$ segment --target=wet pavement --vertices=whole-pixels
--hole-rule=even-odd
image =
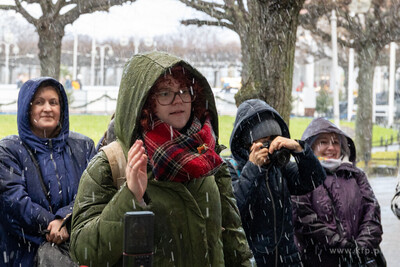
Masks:
[[[400,244],[400,221],[393,213],[390,206],[391,200],[394,195],[396,186],[398,179],[395,177],[371,177],[369,181],[373,189],[376,196],[381,207],[381,211],[383,231],[383,240],[381,244],[381,248],[384,254],[387,261],[387,267],[393,267],[400,266]]]

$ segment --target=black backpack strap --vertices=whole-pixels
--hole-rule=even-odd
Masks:
[[[36,168],[41,186],[44,193],[49,204],[49,209],[51,213],[53,213],[51,205],[51,200],[50,195],[45,185],[41,171],[37,161],[33,154],[27,145],[21,141],[21,142],[27,151]]]

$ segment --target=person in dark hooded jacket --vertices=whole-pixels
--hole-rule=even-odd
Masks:
[[[65,226],[61,227],[65,219],[71,214],[81,175],[94,154],[94,142],[87,137],[69,130],[69,117],[67,96],[62,85],[52,78],[44,77],[36,79],[28,80],[19,91],[17,119],[19,136],[14,135],[3,138],[0,142],[0,249],[0,266],[33,266],[36,252],[39,245],[46,240],[56,244],[60,244],[68,240],[69,236]]]
[[[292,211],[290,195],[306,194],[322,183],[325,176],[325,172],[307,144],[303,142],[290,139],[288,127],[279,114],[270,106],[262,100],[252,99],[244,102],[239,106],[230,140],[230,145],[233,159],[227,160],[233,181],[234,192],[248,241],[256,260],[258,266],[301,266],[300,257],[293,238]],[[295,158],[296,162],[282,162],[285,158],[289,160],[290,154]],[[278,158],[273,157],[275,151],[287,154]]]
[[[355,146],[351,138],[329,121],[323,118],[316,118],[308,125],[301,139],[311,146],[327,173],[327,177],[323,184],[310,193],[303,196],[296,196],[292,197],[294,209],[295,234],[305,266],[377,266],[373,256],[373,252],[379,252],[379,245],[382,239],[382,229],[380,213],[380,207],[369,183],[366,174],[355,166],[356,158],[356,151]],[[365,265],[368,261],[369,265]]]

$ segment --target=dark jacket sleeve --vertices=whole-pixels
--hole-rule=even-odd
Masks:
[[[63,207],[57,210],[56,214],[55,215],[55,219],[63,219],[72,214],[72,212],[75,200],[74,202],[74,200],[70,202],[69,205]]]
[[[240,178],[231,165],[228,165],[231,171],[230,172],[232,176],[232,183],[234,191],[233,192],[235,197],[237,201],[237,205],[241,214],[245,214],[246,210],[248,209],[248,205],[250,201],[254,201],[254,194],[259,184],[260,179],[266,178],[267,170],[256,165],[250,161],[247,161],[240,173]]]
[[[285,177],[287,182],[288,187],[291,195],[303,195],[310,192],[322,184],[326,177],[325,171],[311,149],[310,146],[302,141],[298,141],[303,148],[303,152],[292,152],[292,154],[295,159],[296,163],[291,162],[284,168],[282,170],[283,177]]]
[[[72,136],[79,136],[79,140],[75,140],[75,142],[74,146],[71,146],[72,153],[82,153],[82,155],[73,155],[77,160],[76,164],[80,164],[83,166],[81,175],[86,168],[91,159],[96,155],[96,152],[94,142],[90,138],[74,132]],[[56,215],[55,213],[57,219],[59,218],[63,219],[72,214],[73,206],[74,208],[75,199],[73,199],[68,205],[61,208],[57,210]],[[77,150],[73,148],[77,146],[78,146],[83,150]],[[82,158],[81,161],[77,159]],[[82,177],[79,177],[79,181],[80,179]]]
[[[312,203],[312,193],[308,193],[308,194],[300,196],[292,196],[293,210],[293,218],[296,237],[302,246],[304,241],[316,243],[322,245],[326,245],[329,247],[345,247],[348,245],[346,240],[342,238],[336,226],[337,225],[329,225],[320,220],[316,212],[314,211]],[[324,190],[322,185],[315,190]]]
[[[252,266],[250,260],[253,256],[251,251],[248,245],[245,233],[242,227],[240,216],[232,189],[232,181],[227,167],[224,163],[223,165],[216,175],[215,179],[219,189],[220,193],[222,213],[222,225],[223,229],[222,236],[223,240],[224,258],[226,266]]]
[[[360,223],[358,237],[357,235],[356,242],[362,247],[366,247],[372,249],[377,248],[379,244],[382,240],[382,233],[381,216],[380,207],[378,202],[369,183],[366,175],[363,171],[359,170],[356,175],[357,183],[360,189],[363,198],[362,207],[363,211],[362,222]]]
[[[26,181],[31,176],[36,175],[36,171],[32,163],[32,168],[25,167],[22,163],[22,159],[19,158],[20,154],[24,152],[24,148],[9,140],[3,139],[0,143],[0,205],[2,221],[3,226],[10,232],[23,238],[39,244],[42,240],[42,236],[41,231],[47,228],[49,222],[54,219],[54,215],[38,204],[33,202],[26,189]],[[26,154],[26,162],[31,159]]]

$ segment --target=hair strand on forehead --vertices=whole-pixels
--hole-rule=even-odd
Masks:
[[[142,110],[141,118],[140,123],[142,130],[150,129],[153,119],[150,115],[153,115],[156,107],[155,93],[157,92],[159,84],[172,77],[179,82],[182,88],[188,88],[192,94],[196,96],[195,100],[192,103],[192,114],[202,121],[204,118],[209,106],[208,100],[207,100],[203,89],[199,82],[196,82],[196,78],[193,73],[184,68],[182,65],[175,65],[164,72],[164,75],[160,76],[151,88],[146,101]]]

